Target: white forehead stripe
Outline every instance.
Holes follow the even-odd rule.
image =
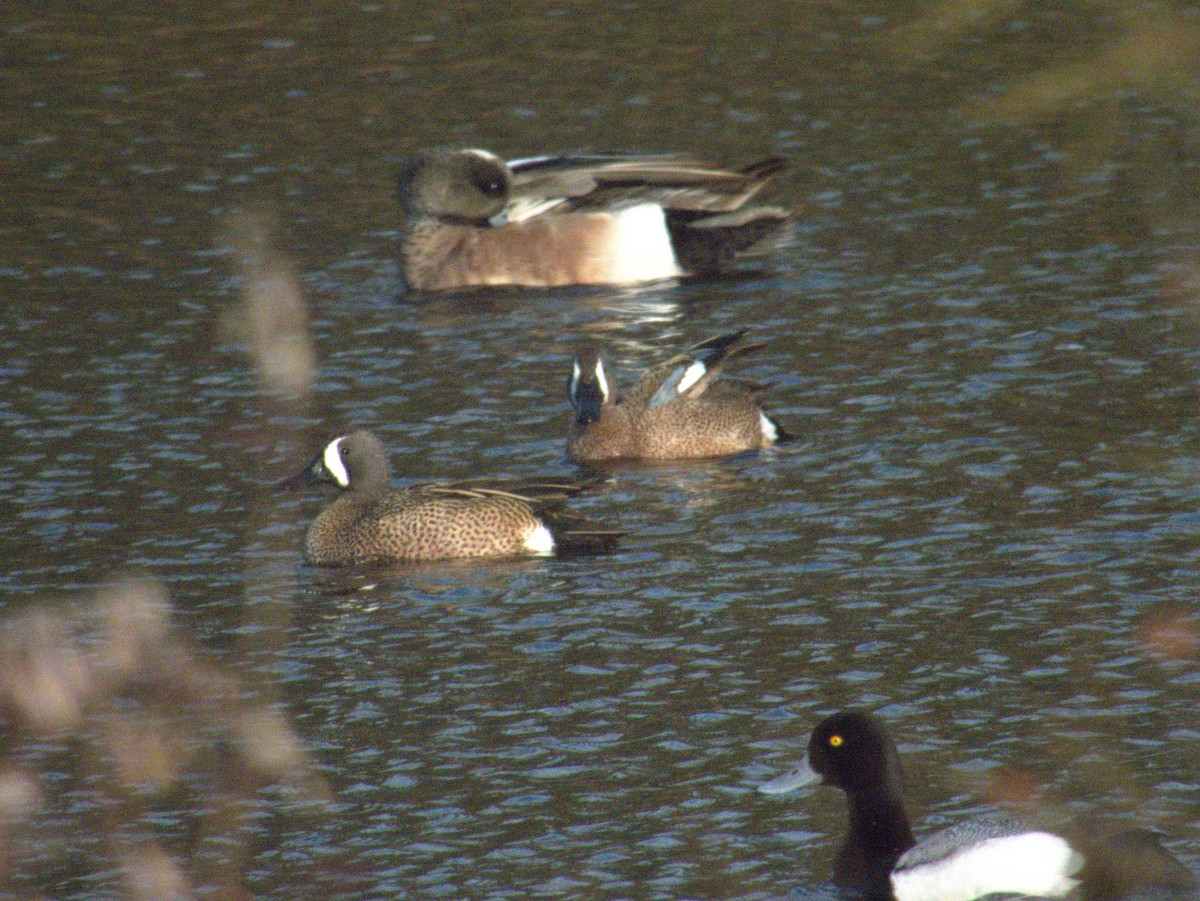
[[[346,439],[342,437],[334,440],[327,445],[323,455],[323,463],[328,472],[332,475],[336,483],[342,488],[349,488],[350,480],[349,474],[340,456],[340,445]]]
[[[507,165],[502,159],[492,152],[478,148],[465,148],[463,153],[473,155],[490,162],[498,163],[502,166]]]
[[[707,368],[704,363],[695,360],[687,369],[681,378],[677,386],[676,390],[678,394],[682,394],[696,383],[705,375]]]

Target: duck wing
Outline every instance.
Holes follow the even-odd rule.
[[[637,387],[642,390],[647,408],[653,408],[680,398],[694,399],[700,396],[712,386],[728,361],[765,346],[765,342],[745,342],[746,328],[735,332],[710,338],[669,360],[646,376]]]
[[[450,495],[470,498],[503,497],[526,502],[537,510],[556,507],[575,495],[595,488],[607,481],[607,477],[600,476],[588,479],[533,477],[500,479],[483,477],[423,484],[412,486],[409,491],[446,496]]]
[[[714,166],[680,154],[590,153],[568,153],[508,161],[513,177],[508,221],[518,221],[540,213],[598,209],[616,209],[642,203],[657,203],[667,210],[700,214],[727,213],[738,209],[787,165],[781,158],[769,158],[736,171]]]

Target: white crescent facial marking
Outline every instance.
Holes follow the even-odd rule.
[[[350,483],[349,473],[341,459],[340,447],[345,438],[341,436],[328,444],[323,455],[323,463],[326,469],[333,477],[337,485],[344,489],[349,487]]]
[[[579,384],[582,373],[582,371],[577,358],[573,363],[572,372],[569,384],[569,392],[572,403],[577,407],[579,406]]]
[[[603,359],[597,358],[594,374],[600,390],[603,400],[607,401],[610,395],[610,391],[608,382],[604,368]]]
[[[694,361],[687,369],[681,378],[676,389],[677,393],[682,395],[684,393],[704,376],[707,370],[705,364],[699,361]]]

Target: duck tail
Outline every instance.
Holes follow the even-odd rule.
[[[610,528],[596,521],[564,508],[543,513],[543,519],[555,542],[555,552],[557,556],[564,557],[610,553],[615,550],[619,542],[626,533],[620,530]]]

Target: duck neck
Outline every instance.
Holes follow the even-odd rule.
[[[896,793],[888,790],[886,786],[867,786],[849,795],[849,830],[835,863],[834,882],[862,892],[868,901],[892,898],[889,875],[899,856],[914,844],[909,822],[902,802]]]
[[[317,518],[331,525],[335,523],[339,525],[352,522],[365,515],[371,510],[387,491],[390,474],[389,468],[366,467],[363,472],[356,472],[350,488],[341,490],[338,497]]]

